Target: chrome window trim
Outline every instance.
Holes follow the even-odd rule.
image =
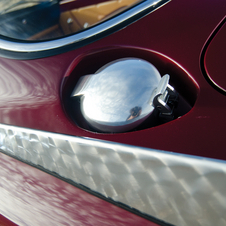
[[[134,146],[94,139],[71,136],[1,124],[0,125],[0,150],[4,153],[15,157],[33,165],[40,166],[47,170],[85,186],[93,191],[113,200],[129,206],[149,215],[169,223],[176,225],[191,225],[195,226],[208,225],[226,225],[226,161],[187,155]]]
[[[123,27],[127,25],[135,20],[137,20],[136,16],[141,17],[154,11],[165,4],[171,0],[146,0],[124,12],[118,15],[95,26],[81,32],[65,37],[53,40],[48,41],[30,42],[23,41],[10,39],[7,39],[7,37],[0,36],[0,51],[7,51],[24,54],[25,53],[37,53],[45,51],[51,51],[60,48],[78,44],[89,40],[94,39],[100,35],[109,31],[122,24],[123,24]],[[126,21],[126,25],[124,24]]]

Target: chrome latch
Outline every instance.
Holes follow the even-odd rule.
[[[81,77],[73,91],[72,97],[80,98],[80,110],[84,120],[92,130],[100,132],[125,132],[136,128],[148,119],[152,118],[153,123],[158,121],[155,116],[155,111],[159,112],[159,117],[167,121],[173,119],[173,110],[177,99],[177,95],[173,87],[169,86],[169,75],[165,75],[162,77],[156,68],[150,63],[142,59],[134,58],[124,58],[111,62],[105,65],[93,74],[88,75]]]
[[[156,89],[154,94],[155,96],[153,100],[153,106],[157,109],[159,113],[158,116],[161,118],[165,119],[170,120],[174,119],[174,109],[176,108],[178,101],[179,96],[175,89],[168,83],[169,81],[169,75],[164,75],[161,80],[158,87]]]

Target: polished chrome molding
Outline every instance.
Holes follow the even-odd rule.
[[[89,39],[96,39],[100,35],[109,31],[114,30],[114,28],[123,24],[121,28],[138,19],[137,16],[141,17],[145,15],[154,11],[165,4],[171,0],[146,0],[124,12],[114,17],[99,24],[81,32],[65,37],[49,41],[31,42],[27,42],[16,40],[14,41],[1,38],[0,41],[0,51],[7,51],[19,53],[39,53],[39,52],[55,50],[59,48],[65,47],[77,44],[87,41],[87,43]]]
[[[98,193],[117,201],[125,204],[140,211],[175,225],[190,225],[194,226],[207,225],[226,225],[226,162],[218,160],[198,157],[151,149],[87,138],[78,137],[35,130],[0,124],[0,148],[2,152],[11,155],[28,163],[43,167],[48,170],[56,173],[63,177],[85,186]]]

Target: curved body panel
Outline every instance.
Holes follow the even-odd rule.
[[[77,34],[82,43],[75,47],[72,43],[75,37],[69,36],[62,40],[49,52],[49,42],[22,43],[17,50],[16,43],[5,38],[0,40],[1,55],[0,60],[0,120],[1,128],[0,137],[1,149],[6,154],[0,154],[1,161],[0,166],[1,183],[0,188],[0,214],[16,224],[29,225],[33,218],[38,225],[44,221],[53,224],[110,225],[114,224],[133,225],[202,225],[225,224],[225,149],[225,133],[226,97],[211,86],[203,76],[205,72],[200,64],[200,57],[204,46],[211,34],[225,16],[226,8],[226,0],[183,0],[173,0],[147,15],[140,20],[135,16],[132,24],[125,24],[99,36],[99,33],[87,42],[83,41],[82,33]],[[83,75],[90,74],[112,59],[120,57],[136,57],[153,60],[161,75],[175,71],[171,85],[177,84],[177,90],[188,102],[189,111],[176,119],[164,124],[130,132],[106,134],[94,132],[84,129],[69,118],[65,103],[64,94],[72,91],[67,81],[75,83]],[[67,140],[72,139],[74,147],[73,161],[84,160],[80,168],[86,176],[79,178],[80,173],[70,178],[62,166],[70,166],[70,159],[63,152],[66,145],[69,155],[71,150],[68,142],[62,145],[58,138],[62,136]],[[138,179],[134,180],[134,174],[112,177],[117,189],[113,189],[108,182],[108,171],[104,165],[93,166],[93,157],[97,162],[102,158],[107,160],[112,173],[135,172]],[[51,149],[53,159],[59,160],[60,166],[50,164],[47,147]],[[67,164],[61,161],[55,153],[61,153]],[[39,152],[48,157],[44,158],[36,157]],[[6,155],[15,155],[20,161],[14,159]],[[85,161],[82,154],[87,155],[89,160]],[[33,168],[32,163],[38,165],[39,169]],[[56,142],[49,134],[57,136]],[[88,140],[89,145],[83,144],[83,140]],[[34,44],[39,46],[30,52]],[[118,177],[123,182],[125,187],[119,183]],[[97,174],[95,184],[92,176]],[[93,142],[98,145],[98,154]],[[8,221],[0,218],[3,222],[7,225]],[[65,44],[65,48],[57,48]],[[75,183],[83,183],[86,187]],[[42,56],[38,51],[44,51]],[[41,141],[36,138],[41,135]],[[42,173],[45,166],[47,171]],[[62,11],[66,11],[65,4]],[[142,183],[142,190],[138,189]],[[128,189],[131,193],[125,194]],[[112,158],[108,158],[109,152]],[[105,27],[100,32],[105,31]]]

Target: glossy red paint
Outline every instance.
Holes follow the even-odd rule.
[[[116,60],[120,58],[133,57],[143,59],[147,61],[152,63],[158,70],[162,76],[166,74],[170,74],[171,76],[170,80],[171,84],[180,94],[180,100],[179,105],[175,111],[175,117],[183,115],[187,113],[195,103],[199,90],[197,83],[193,80],[191,76],[178,65],[173,61],[163,55],[153,51],[149,51],[145,49],[138,48],[120,47],[115,47],[113,48],[107,48],[100,51],[95,52],[85,53],[81,56],[75,59],[67,73],[65,74],[65,78],[62,87],[62,102],[65,110],[78,126],[84,129],[93,131],[92,130],[85,121],[81,114],[80,109],[80,103],[71,98],[72,93],[76,84],[81,76],[93,74],[100,68],[108,63]],[[146,121],[145,125],[137,128],[136,130],[141,130],[158,125],[158,121],[154,123]]]
[[[186,1],[175,0],[165,5],[165,6],[124,29],[93,43],[78,49],[63,54],[41,59],[27,61],[23,61],[0,58],[1,91],[0,102],[0,122],[20,126],[54,132],[95,138],[170,151],[182,153],[221,159],[226,159],[223,142],[225,129],[224,118],[226,109],[224,108],[225,96],[219,93],[210,86],[205,79],[200,68],[200,61],[199,57],[203,46],[208,37],[219,22],[224,17],[226,9],[226,5],[224,0],[213,1],[209,0],[204,2],[192,0]],[[86,131],[76,126],[67,116],[62,107],[60,97],[60,87],[66,72],[70,70],[71,64],[75,58],[86,53],[94,51],[100,51],[108,47],[113,47],[115,46],[128,46],[156,51],[170,58],[180,65],[192,76],[199,86],[200,90],[195,104],[193,108],[189,113],[182,117],[169,123],[156,127],[134,132],[119,134],[99,134]]]
[[[210,80],[215,86],[220,88],[221,90],[226,92],[226,82],[225,75],[226,55],[226,45],[225,41],[226,35],[226,25],[225,20],[226,22],[226,16],[223,20],[224,24],[214,37],[212,41],[210,43],[205,54],[205,59],[204,63],[205,65],[205,69]]]
[[[13,222],[6,218],[2,215],[0,215],[0,225],[3,226],[15,226],[18,224],[13,223]]]
[[[169,151],[208,157],[226,160],[225,147],[225,131],[226,97],[217,91],[206,81],[200,68],[200,55],[204,44],[213,30],[226,14],[226,0],[183,0],[172,0],[171,2],[146,17],[111,35],[78,49],[43,59],[30,60],[26,61],[0,58],[0,123],[8,124],[59,133],[95,138]],[[79,57],[110,48],[114,49],[125,48],[127,55],[129,49],[143,49],[147,52],[152,51],[163,55],[174,62],[191,76],[197,84],[191,91],[195,98],[193,109],[185,115],[167,124],[143,130],[120,134],[100,134],[87,131],[75,125],[67,115],[61,102],[61,89],[64,83],[73,71]],[[128,225],[156,225],[150,222],[89,194],[57,178],[2,154],[0,154],[0,167],[1,187],[0,197],[1,202],[0,211],[6,218],[0,218],[5,224],[10,220],[19,224],[30,224],[31,220],[39,224],[44,223],[48,225],[71,224],[90,225],[111,225],[115,224]],[[220,39],[217,43],[218,47],[225,45],[225,39]],[[14,207],[16,215],[11,214]],[[186,89],[184,84],[182,90]]]
[[[57,178],[28,165],[3,154],[0,152],[0,176],[1,180],[0,193],[0,201],[1,199],[0,212],[6,217],[0,216],[0,225],[6,226],[23,225],[107,225],[139,225],[156,226],[158,225],[134,214],[120,208],[110,203],[92,195],[65,182]]]

